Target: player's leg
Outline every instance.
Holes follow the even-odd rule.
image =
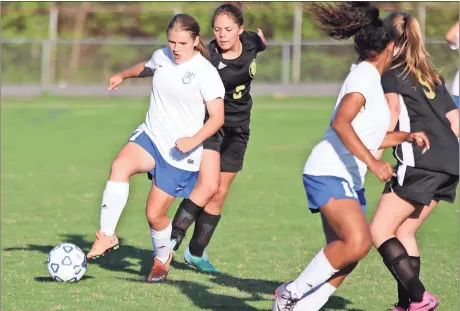
[[[204,148],[197,183],[189,198],[183,200],[180,204],[172,222],[172,233],[171,238],[172,246],[174,251],[178,250],[184,238],[189,227],[194,223],[196,219],[203,211],[205,205],[217,191],[219,184],[220,160],[220,155],[217,151]]]
[[[435,198],[436,191],[439,186],[448,175],[423,170],[402,165],[398,165],[396,169],[397,175],[386,186],[371,223],[371,230],[373,242],[383,259],[384,263],[402,288],[406,290],[411,302],[410,308],[414,310],[426,310],[421,308],[424,304],[429,308],[436,308],[438,303],[435,297],[428,292],[420,280],[418,263],[410,255],[404,245],[397,237],[397,231],[409,218],[415,211],[425,206],[432,206],[432,202]],[[407,243],[414,255],[416,247],[415,240]],[[431,212],[428,208],[425,212]],[[406,306],[400,306],[400,310]]]
[[[394,193],[386,193],[382,195],[371,223],[371,229],[373,242],[383,259],[385,265],[395,278],[397,282],[400,282],[402,286],[406,290],[410,300],[415,303],[424,304],[431,301],[434,309],[437,302],[431,294],[425,290],[424,284],[420,281],[418,268],[414,267],[413,260],[408,253],[401,241],[395,236],[398,229],[408,218],[414,211],[416,207],[414,204],[404,200]],[[400,310],[405,307],[397,306],[395,310]]]
[[[172,222],[172,234],[171,239],[173,250],[177,251],[181,244],[189,227],[193,224],[204,208],[218,190],[219,184],[220,162],[220,147],[223,137],[223,130],[221,129],[203,143],[203,151],[198,179],[197,183],[189,198],[183,200],[180,204]]]
[[[421,266],[420,255],[415,235],[418,230],[437,205],[437,201],[432,201],[430,205],[419,208],[396,230],[396,238],[403,244],[409,255],[413,266],[418,276],[420,276],[420,268]],[[396,306],[396,311],[409,309],[410,299],[408,293],[401,282],[397,281],[398,295],[398,302]]]
[[[170,247],[170,241],[172,228],[171,223],[167,215],[167,211],[173,202],[175,197],[162,190],[152,182],[152,187],[147,201],[146,210],[146,215],[150,228],[150,233],[155,253],[152,268],[147,278],[147,282],[156,282],[166,280],[169,270],[169,266],[172,259],[172,251]]]
[[[339,239],[330,243],[317,254],[301,274],[292,282],[281,285],[275,292],[275,302],[272,309],[279,311],[291,310],[302,297],[328,280],[342,269],[357,262],[366,256],[371,246],[371,238],[369,228],[360,203],[357,196],[346,181],[340,178],[325,176],[312,176],[304,175],[304,184],[306,188],[310,209],[319,210]]]
[[[218,272],[210,262],[204,250],[208,245],[212,237],[221,218],[222,208],[229,191],[231,185],[238,172],[242,170],[245,154],[249,140],[250,130],[248,124],[240,127],[233,127],[223,128],[224,133],[222,142],[220,148],[221,162],[219,183],[219,187],[217,192],[206,206],[203,212],[199,215],[195,224],[195,229],[188,248],[185,252],[184,256],[186,261],[190,263],[200,272],[213,273]]]
[[[353,270],[357,266],[357,262],[349,265],[342,269],[331,277],[328,281],[322,284],[299,300],[294,310],[295,311],[318,311],[326,304],[329,299],[334,293],[339,286],[343,283],[345,279]],[[323,229],[325,234],[326,242],[328,244],[340,239],[339,238],[328,223],[324,216],[322,216]]]
[[[193,190],[196,184],[198,176],[198,172],[187,171],[174,167],[165,161],[159,153],[156,157],[156,165],[154,173],[154,178],[152,182],[152,188],[147,202],[146,213],[150,227],[150,231],[154,248],[154,256],[152,269],[147,279],[148,282],[154,282],[166,279],[169,269],[169,265],[172,259],[173,255],[171,247],[171,238],[172,226],[167,214],[169,208],[176,197],[188,198]]]
[[[205,273],[218,273],[218,270],[209,262],[209,258],[205,253],[205,249],[209,243],[221,217],[222,206],[231,184],[237,173],[220,172],[220,176],[219,189],[217,193],[199,216],[195,224],[194,232],[189,244],[184,253],[184,258],[186,262],[193,266],[199,271]],[[208,205],[212,205],[212,209],[208,210]]]
[[[154,156],[149,152],[151,141],[145,133],[141,131],[135,131],[129,141],[122,149],[116,157],[112,164],[110,174],[102,198],[100,220],[100,229],[96,234],[96,239],[90,251],[87,255],[88,259],[95,259],[102,255],[107,251],[118,248],[119,242],[115,232],[118,221],[128,200],[129,190],[129,178],[135,174],[148,172],[154,168],[155,164]]]

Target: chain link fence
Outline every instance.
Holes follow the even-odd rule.
[[[66,39],[51,40],[13,39],[1,41],[1,83],[3,96],[16,96],[35,95],[46,92],[62,95],[103,95],[107,93],[105,86],[110,75],[141,61],[149,59],[153,51],[164,46],[165,41],[139,40],[126,40],[99,38],[89,38],[80,40]],[[273,41],[268,42],[266,50],[259,54],[257,61],[257,73],[254,83],[253,92],[258,95],[274,95],[279,94],[299,96],[332,96],[336,94],[351,65],[356,59],[352,41],[311,40],[302,42],[297,57],[300,57],[300,71],[297,67],[299,62],[294,62],[295,47],[291,42]],[[448,44],[440,39],[427,39],[426,46],[436,65],[447,81],[452,80],[458,65],[459,54],[449,48]],[[150,79],[133,79],[126,82],[120,95],[145,96],[150,84]]]

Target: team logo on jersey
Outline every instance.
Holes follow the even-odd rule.
[[[249,74],[251,78],[255,78],[254,77],[256,74],[257,67],[256,64],[256,59],[253,59],[249,67]]]
[[[437,96],[430,86],[422,77],[420,73],[418,73],[418,75],[419,83],[423,86],[422,89],[424,93],[427,98],[432,100],[433,99]]]
[[[190,84],[195,75],[194,73],[187,71],[182,79],[182,82],[185,84]]]
[[[221,62],[219,62],[218,66],[218,70],[220,70],[226,67],[226,64],[225,64]]]

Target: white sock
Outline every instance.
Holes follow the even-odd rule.
[[[169,222],[168,226],[164,229],[160,231],[156,231],[150,228],[150,232],[152,239],[152,243],[155,251],[155,255],[163,264],[169,259],[170,253],[171,244],[170,239],[171,239],[172,227],[171,222]]]
[[[109,236],[113,236],[118,222],[120,218],[124,208],[128,200],[129,192],[129,183],[122,182],[108,181],[105,189],[103,195],[101,207],[100,227],[100,231]]]
[[[297,303],[293,311],[319,311],[327,302],[336,290],[337,288],[327,282],[317,287],[312,291],[311,291],[299,301]]]
[[[324,249],[321,250],[311,261],[302,273],[298,276],[296,280],[289,284],[288,284],[287,288],[296,298],[300,298],[313,289],[319,285],[325,282],[332,276],[339,271],[332,266],[327,258],[324,253]]]

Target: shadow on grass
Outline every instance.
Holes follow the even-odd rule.
[[[247,302],[267,301],[271,307],[272,298],[268,299],[264,295],[272,295],[274,290],[283,282],[279,281],[247,278],[242,278],[222,272],[215,275],[208,275],[210,282],[230,289],[236,289],[247,294],[250,297],[242,298],[234,297],[229,295],[212,293],[212,287],[194,282],[183,280],[170,280],[165,283],[151,284],[155,286],[167,285],[178,287],[199,309],[216,310],[233,310],[252,311],[261,310],[248,304]],[[152,263],[152,250],[142,249],[122,243],[124,239],[120,239],[121,247],[117,250],[109,253],[105,256],[97,259],[88,261],[89,267],[96,265],[103,269],[133,274],[133,278],[115,278],[122,281],[145,283],[145,276],[149,273]],[[348,309],[347,305],[352,304],[350,300],[337,296],[333,296],[322,310],[327,311],[337,310],[358,311],[366,311],[359,309]],[[29,244],[29,245],[2,249],[4,252],[23,251],[39,252],[43,254],[46,261],[46,256],[55,245],[43,245]],[[92,242],[84,239],[83,235],[70,234],[62,236],[62,242],[74,243],[86,252],[91,248]],[[175,260],[171,264],[173,269],[190,271],[190,267],[186,263]],[[43,283],[54,282],[50,277],[36,276],[33,280]],[[81,281],[94,279],[97,277],[85,275]],[[138,264],[131,263],[127,260],[137,260]]]

